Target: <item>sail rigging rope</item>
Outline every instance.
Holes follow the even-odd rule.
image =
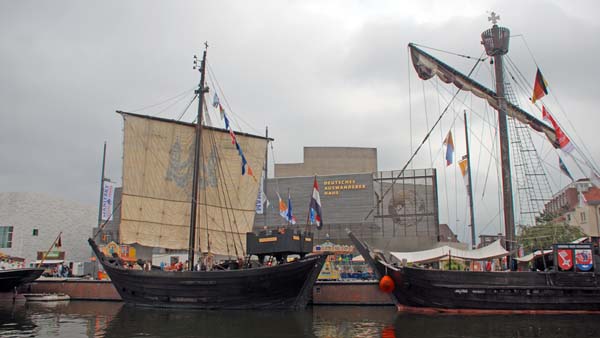
[[[457,89],[449,104],[446,106],[438,118],[435,122],[432,127],[426,134],[421,142],[417,148],[412,154],[408,161],[403,167],[400,171],[398,175],[392,180],[391,184],[377,201],[376,205],[371,209],[365,217],[364,220],[367,220],[370,215],[374,212],[375,208],[378,208],[383,201],[383,199],[391,189],[396,182],[404,173],[409,164],[410,164],[430,136],[433,131],[440,122],[443,117],[456,97],[461,91],[460,89]],[[470,71],[467,76],[470,77],[477,67],[482,60],[478,58],[476,62]]]
[[[178,115],[177,121],[182,121],[180,120],[184,117],[183,116],[187,111],[191,105],[196,99],[198,96],[196,93],[194,96],[187,105],[179,116]]]
[[[222,98],[225,105],[227,109],[231,116],[235,116],[237,120],[235,120],[238,130],[242,131],[244,130],[241,125],[236,122],[238,120],[244,123],[253,133],[258,134],[261,132],[257,130],[250,124],[246,121],[239,115],[235,113],[228,101],[226,96],[219,83],[212,69],[211,65],[207,62],[206,62],[208,73],[209,81],[215,84],[216,88],[218,88],[219,98]]]
[[[457,53],[436,48],[418,44],[414,43],[411,43],[415,46],[421,47],[427,49],[433,50],[444,53],[468,59],[473,59],[479,61],[485,61],[487,58],[469,56],[464,54]]]
[[[168,98],[164,100],[157,103],[146,106],[137,109],[131,110],[129,111],[131,112],[136,112],[162,105],[163,104],[170,101],[181,97],[186,95],[191,92],[193,92],[196,88],[197,87],[192,87],[194,88],[188,89],[174,96]]]

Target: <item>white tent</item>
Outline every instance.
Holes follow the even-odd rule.
[[[446,246],[441,247],[428,250],[412,252],[391,252],[391,255],[401,262],[406,259],[407,263],[426,263],[438,261],[448,257],[464,259],[465,260],[484,260],[507,256],[510,253],[503,248],[499,239],[491,244],[485,247],[473,250],[463,250]]]
[[[531,253],[522,257],[516,258],[517,261],[522,262],[528,262],[534,259],[534,258],[541,257],[542,255],[542,251],[538,250]],[[576,244],[582,243],[586,241],[589,237],[582,237],[571,242],[571,243]],[[543,255],[547,255],[553,252],[552,248],[548,250],[543,250]]]

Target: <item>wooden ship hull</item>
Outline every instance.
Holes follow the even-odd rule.
[[[399,304],[412,307],[422,307],[444,309],[516,310],[556,310],[561,311],[600,310],[600,288],[598,275],[593,272],[516,272],[512,271],[500,272],[456,271],[432,270],[409,267],[394,268],[377,260],[377,268],[380,273],[387,271],[394,281],[395,287],[393,294]]]
[[[19,268],[21,269],[16,269],[0,270],[0,292],[8,292],[13,291],[17,287],[23,284],[31,282],[40,277],[44,270],[40,268]]]
[[[144,306],[178,308],[215,309],[300,309],[305,308],[312,294],[312,288],[325,261],[326,255],[309,256],[294,262],[263,267],[233,270],[193,271],[184,271],[180,272],[156,270],[148,271],[125,269],[118,258],[106,257],[99,249],[94,241],[90,239],[89,243],[118,292],[126,303]]]
[[[600,311],[600,276],[597,272],[533,271],[509,271],[495,272],[436,270],[412,267],[400,267],[389,263],[382,257],[371,252],[365,244],[350,233],[350,237],[359,251],[372,267],[380,278],[386,275],[392,278],[394,286],[391,296],[400,310],[428,309],[440,312],[476,312],[480,311],[509,312],[561,312]]]

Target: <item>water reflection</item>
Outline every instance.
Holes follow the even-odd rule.
[[[597,315],[552,315],[532,315],[490,316],[422,315],[398,314],[394,323],[395,337],[431,337],[458,338],[485,337],[494,338],[517,337],[536,337],[553,338],[576,337],[600,337],[600,328]]]
[[[364,306],[360,307],[354,306],[316,306],[312,308],[313,314],[313,332],[316,337],[381,337],[385,335],[387,337],[393,337],[394,329],[393,324],[397,314],[394,307],[387,306],[383,307],[378,307]]]
[[[26,337],[35,336],[36,325],[34,323],[27,314],[24,303],[13,304],[9,302],[10,303],[0,303],[0,337]]]
[[[326,337],[381,337],[390,338],[410,337],[445,338],[498,337],[541,337],[545,338],[572,337],[600,337],[600,326],[595,315],[545,316],[516,315],[512,316],[474,316],[397,314],[394,307],[317,306],[301,311],[197,311],[130,307],[117,302],[94,302],[73,301],[60,303],[29,303],[22,305],[0,306],[0,337],[84,337],[93,338],[154,337]]]
[[[170,309],[137,308],[124,305],[107,328],[105,337],[117,338],[142,336],[147,337],[313,337],[311,331],[310,310],[304,311],[197,311]]]

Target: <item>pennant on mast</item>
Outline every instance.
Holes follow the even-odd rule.
[[[496,93],[444,63],[436,58],[420,49],[411,43],[409,47],[414,68],[421,79],[428,80],[437,75],[444,83],[453,83],[458,89],[469,91],[478,97],[485,99],[493,108],[498,109],[498,101]],[[506,102],[506,110],[508,115],[529,126],[533,129],[539,132],[543,132],[548,139],[553,145],[557,146],[557,136],[553,129],[535,117],[509,102]]]
[[[538,67],[537,71],[531,100],[534,105],[536,101],[540,99],[544,96],[548,94],[547,85],[547,83],[543,77],[541,72]]]
[[[454,145],[454,144],[451,131],[449,131],[449,132],[443,143],[447,147],[446,149],[446,153],[445,157],[446,161],[446,165],[449,166],[453,163]]]

